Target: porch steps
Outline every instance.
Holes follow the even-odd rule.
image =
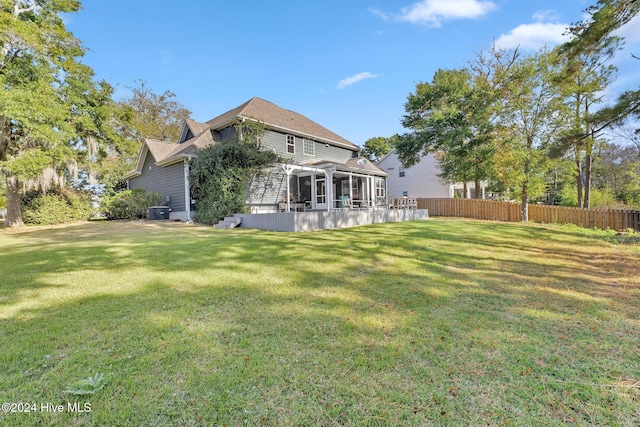
[[[225,217],[224,220],[220,221],[216,224],[215,228],[224,228],[229,229],[238,227],[241,223],[242,219],[238,217]]]

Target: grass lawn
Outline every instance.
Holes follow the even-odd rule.
[[[98,222],[20,231],[0,230],[0,401],[35,404],[35,413],[0,413],[0,425],[125,426],[294,425],[298,426],[531,425],[639,425],[640,417],[640,242],[638,236],[566,227],[433,219],[424,221],[295,234],[247,230],[221,230],[175,223]]]

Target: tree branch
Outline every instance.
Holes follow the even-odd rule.
[[[20,4],[24,2],[20,0],[16,0],[14,4],[13,13],[14,16],[17,17],[24,13],[30,12],[34,10],[37,6],[37,2],[34,1],[31,5],[25,8],[20,8]]]

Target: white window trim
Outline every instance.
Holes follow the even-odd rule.
[[[385,183],[384,179],[376,178],[375,183],[376,197],[380,197],[383,198],[386,196],[386,192]]]
[[[289,154],[295,154],[295,136],[287,134],[286,137],[286,152]],[[289,147],[293,147],[293,151],[289,151]]]
[[[303,139],[303,154],[306,155],[311,156],[315,156],[315,141],[308,139],[304,138],[306,139]],[[307,152],[307,147],[311,147],[311,153]]]

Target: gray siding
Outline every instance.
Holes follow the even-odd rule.
[[[235,138],[237,137],[237,133],[235,127],[236,126],[230,126],[219,130],[215,132],[214,137],[215,141],[224,141],[228,139]]]
[[[136,188],[142,188],[148,191],[163,193],[163,197],[170,196],[171,198],[170,206],[173,211],[185,211],[184,168],[183,161],[166,167],[160,167],[156,166],[152,155],[148,152],[142,170],[142,175],[129,180],[129,186],[131,189]]]
[[[275,210],[279,202],[286,200],[286,173],[279,167],[267,168],[261,173],[253,176],[249,185],[246,203],[248,208],[263,210]],[[290,190],[294,197],[296,196],[298,191],[297,184],[297,178],[292,176],[290,182]]]
[[[296,164],[305,164],[324,160],[341,163],[344,163],[353,157],[353,150],[338,147],[330,145],[327,147],[325,143],[315,142],[314,140],[315,155],[312,156],[303,154],[303,138],[294,135],[295,139],[295,154],[287,153],[286,134],[273,131],[267,130],[261,139],[261,145],[266,148],[274,150],[279,155],[285,158],[292,158]]]

